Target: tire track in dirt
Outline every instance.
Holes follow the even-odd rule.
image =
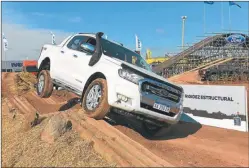
[[[44,114],[52,112],[58,111],[62,105],[60,104],[51,104],[45,103],[47,102],[43,100],[37,96],[33,94],[29,94],[31,93],[24,95],[24,96],[28,101],[29,103],[33,105],[40,114]]]
[[[38,117],[37,114],[38,114],[36,110],[24,97],[13,96],[9,98],[9,100],[11,104],[11,106],[16,107],[19,111],[24,117],[26,121],[25,122],[23,126],[24,129],[27,130],[31,128],[35,122],[37,122]]]
[[[54,100],[50,97],[48,98],[46,98],[40,99],[41,102],[49,104],[58,104],[54,101],[56,100]],[[34,92],[30,92],[31,95],[37,98],[38,98],[38,95]]]
[[[51,97],[47,98],[39,98],[37,94],[35,93],[37,92],[30,92],[29,94],[33,96],[34,98],[42,103],[47,104],[62,104],[66,103],[66,101],[62,102],[57,100],[56,99],[53,94],[52,96],[51,94]]]

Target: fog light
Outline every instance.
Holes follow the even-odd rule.
[[[123,96],[122,97],[122,101],[126,101],[125,102],[129,99],[127,97]]]
[[[179,113],[180,109],[175,107],[171,108],[170,112],[175,113],[175,114]]]
[[[127,102],[128,101],[128,97],[125,96],[120,94],[117,94],[118,101],[119,100],[123,100],[121,101]]]
[[[117,97],[120,101],[122,99],[122,95],[118,94],[117,93]]]

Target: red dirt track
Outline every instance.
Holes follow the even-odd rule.
[[[77,98],[74,94],[63,91],[54,91],[51,97],[46,99],[39,98],[33,90],[29,92],[19,96],[11,92],[10,87],[14,85],[15,73],[2,73],[2,95],[7,98],[10,105],[18,109],[24,116],[28,118],[37,112],[42,116],[59,114],[68,119],[72,122],[73,129],[77,131],[83,139],[91,140],[96,151],[104,157],[107,161],[117,163],[118,166],[132,167],[136,166],[147,167],[199,166],[222,166],[229,167],[233,166],[238,167],[248,167],[248,134],[243,132],[199,125],[195,124],[181,122],[173,127],[171,131],[166,133],[164,137],[160,138],[150,138],[143,136],[143,131],[139,122],[113,114],[108,117],[115,121],[109,119],[103,120],[95,120],[84,116],[79,104],[77,102]]]

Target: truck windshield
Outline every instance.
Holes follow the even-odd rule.
[[[120,45],[113,42],[109,41],[105,39],[101,39],[101,43],[102,49],[103,54],[111,57],[115,57],[116,58],[132,64],[147,70],[150,71],[152,71],[150,67],[142,57],[138,54],[130,50],[125,48]]]

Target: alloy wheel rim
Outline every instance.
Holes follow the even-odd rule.
[[[38,83],[38,89],[39,93],[41,93],[43,89],[44,85],[44,81],[45,81],[44,75],[40,75]]]
[[[88,110],[93,110],[99,105],[102,94],[102,90],[100,85],[98,84],[94,84],[96,85],[93,85],[91,89],[89,91],[86,97],[86,106]]]

